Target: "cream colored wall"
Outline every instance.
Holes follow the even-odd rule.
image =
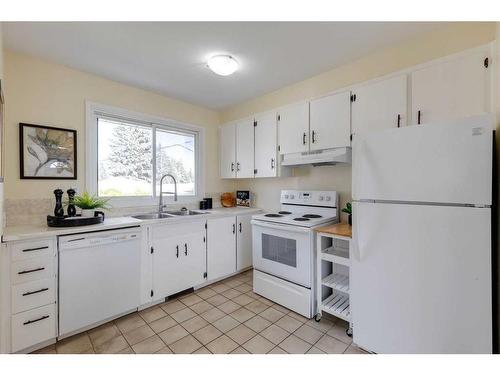
[[[431,60],[483,44],[489,43],[495,39],[496,27],[495,23],[452,23],[447,26],[430,33],[418,36],[401,44],[373,53],[358,60],[313,77],[278,90],[236,106],[224,110],[220,116],[223,123],[288,104],[313,97],[322,95],[335,90],[378,77]],[[279,191],[284,188],[329,189],[339,191],[342,205],[351,199],[351,168],[347,166],[331,166],[327,167],[308,167],[298,168],[294,170],[295,177],[278,179],[238,180],[237,189],[249,189],[254,192],[256,205],[260,207],[271,208],[276,208],[279,200]]]
[[[35,58],[8,51],[5,55],[5,81],[9,92],[6,113],[6,150],[5,196],[7,200],[22,199],[52,198],[52,191],[58,187],[65,190],[70,187],[76,187],[81,191],[85,186],[85,100],[105,104],[203,126],[206,130],[205,169],[206,180],[205,189],[207,193],[233,190],[233,182],[220,180],[218,176],[217,129],[219,122],[219,114],[214,111],[106,79]],[[20,180],[19,175],[19,141],[18,136],[19,122],[29,123],[76,129],[78,141],[78,180]]]

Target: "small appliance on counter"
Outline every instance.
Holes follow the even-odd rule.
[[[67,191],[69,199],[68,200],[68,215],[65,215],[62,201],[62,197],[64,193],[62,189],[56,189],[54,192],[56,202],[54,210],[54,215],[47,215],[47,225],[50,227],[71,227],[89,225],[98,224],[103,222],[105,216],[103,211],[95,211],[93,217],[84,217],[76,214],[76,209],[74,203],[75,189],[70,189]]]
[[[250,191],[237,191],[236,196],[236,204],[237,206],[250,207],[251,205],[251,195]]]
[[[213,199],[211,198],[204,198],[200,203],[199,208],[202,210],[208,210],[213,208]]]

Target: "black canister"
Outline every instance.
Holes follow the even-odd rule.
[[[205,210],[207,209],[206,205],[206,201],[205,200],[201,200],[199,206],[200,210]]]
[[[213,202],[212,198],[204,198],[206,209],[212,209],[213,207]]]

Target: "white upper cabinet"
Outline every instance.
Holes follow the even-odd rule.
[[[350,99],[351,93],[348,91],[315,99],[310,102],[310,150],[320,150],[341,147],[350,147],[351,122],[351,104]]]
[[[401,75],[360,87],[353,90],[352,114],[352,134],[355,135],[390,128],[405,126],[407,122],[407,75]]]
[[[236,122],[236,178],[254,178],[254,124],[253,117]]]
[[[304,102],[281,108],[278,112],[278,124],[279,136],[280,154],[286,154],[304,152],[309,151],[309,102]]]
[[[277,176],[277,121],[276,112],[269,112],[255,116],[255,166],[256,172],[255,177],[273,177]]]
[[[411,124],[422,124],[442,120],[447,120],[481,114],[490,111],[489,98],[490,68],[486,67],[485,60],[488,56],[488,48],[473,51],[473,52],[414,71],[411,75],[412,85],[412,119]]]
[[[219,162],[220,164],[220,178],[236,178],[236,125],[237,124],[233,123],[224,125],[219,128],[219,138],[220,146],[219,144],[220,156]]]

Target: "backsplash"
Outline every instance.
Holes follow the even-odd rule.
[[[46,216],[53,213],[55,203],[54,198],[46,199],[6,199],[4,206],[5,210],[6,226],[25,225],[42,225],[46,223]],[[140,213],[153,212],[157,210],[159,206],[156,205],[152,206],[117,207],[105,212],[108,217],[128,216]],[[190,209],[199,209],[199,202],[189,204],[168,204],[168,209],[178,209],[182,207],[186,207]],[[213,208],[221,207],[220,200],[221,193],[209,193],[204,196],[213,198]]]

